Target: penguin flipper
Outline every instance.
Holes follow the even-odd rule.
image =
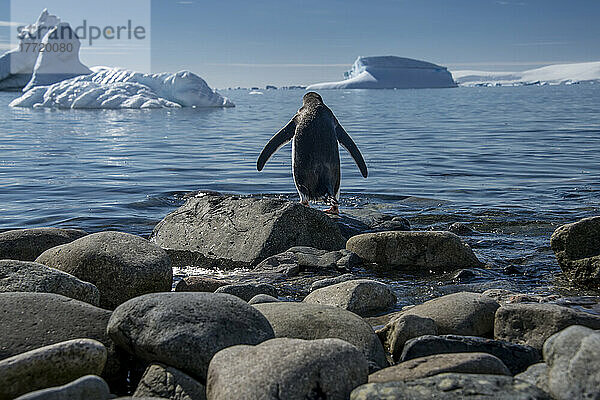
[[[295,133],[296,124],[294,117],[290,122],[272,137],[261,152],[257,161],[257,170],[260,171],[264,168],[264,166],[271,156],[280,148],[292,139]]]
[[[368,172],[366,164],[360,151],[352,139],[347,133],[342,126],[338,123],[336,126],[336,134],[338,142],[350,153],[359,168],[361,173],[364,178],[367,178]]]

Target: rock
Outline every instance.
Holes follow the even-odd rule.
[[[251,305],[258,304],[266,303],[279,302],[280,300],[272,296],[270,296],[266,294],[259,294],[251,298],[248,303]]]
[[[11,260],[0,260],[0,292],[31,292],[54,293],[89,303],[97,306],[99,303],[99,291],[93,284],[79,280],[78,278],[64,272],[34,262]]]
[[[409,221],[401,216],[394,216],[363,208],[347,208],[342,215],[335,217],[343,237],[349,239],[350,237],[365,233],[387,231],[407,231],[411,229]]]
[[[361,260],[357,255],[345,249],[333,251],[322,250],[310,247],[302,246],[295,246],[282,253],[270,257],[261,262],[254,268],[253,272],[274,273],[278,273],[284,276],[294,276],[302,272],[317,272],[324,270],[347,271],[360,264]]]
[[[437,335],[438,331],[437,326],[432,319],[409,314],[403,315],[389,322],[384,328],[377,332],[381,340],[385,347],[391,355],[394,361],[398,361],[402,355],[402,351],[406,342],[411,339],[425,335]]]
[[[548,385],[548,368],[546,363],[537,363],[532,365],[523,372],[515,375],[515,379],[522,380],[537,387],[546,392],[549,392]]]
[[[43,389],[20,396],[16,400],[105,400],[111,398],[110,390],[106,382],[98,376],[92,375],[87,375],[61,386]]]
[[[146,370],[133,395],[134,398],[145,397],[160,397],[175,400],[206,400],[206,390],[204,386],[186,374],[174,368],[161,364],[151,364]]]
[[[155,228],[150,240],[167,250],[172,257],[175,266],[196,265],[209,268],[218,267],[224,268],[247,267],[254,265],[269,257],[283,252],[294,246],[308,246],[330,251],[344,248],[345,241],[335,223],[324,213],[318,210],[282,200],[206,194],[201,197],[190,198],[182,207],[166,216]]]
[[[384,326],[394,319],[400,317],[403,313],[403,311],[394,311],[392,312],[372,317],[368,317],[362,318],[374,328],[372,329],[380,330],[384,328]]]
[[[283,337],[310,340],[314,339],[337,338],[345,341],[357,347],[364,355],[369,362],[371,371],[375,371],[388,365],[382,345],[377,336],[366,322],[356,314],[334,307],[315,304],[291,302],[281,302],[277,303],[258,304],[254,307],[265,316],[273,328],[276,337]]]
[[[368,368],[367,363],[362,353],[349,343],[336,339],[303,340],[299,339],[278,338],[267,341],[256,346],[235,346],[222,350],[216,354],[210,363],[207,382],[207,398],[211,400],[222,399],[270,399],[275,400],[284,399],[288,400],[321,399],[347,399],[354,388],[367,381]]]
[[[450,232],[436,231],[413,231],[405,232],[397,231],[395,232],[367,233],[350,238],[346,245],[347,249],[354,252],[365,261],[375,263],[381,268],[405,271],[445,271],[462,268],[477,267],[482,265],[468,245],[462,242],[458,236]]]
[[[528,366],[539,361],[540,355],[537,350],[529,346],[520,345],[508,342],[488,339],[470,336],[446,335],[438,336],[430,335],[427,335],[412,339],[406,342],[403,352],[400,358],[401,362],[413,359],[436,354],[459,353],[486,353],[494,355],[502,361],[513,374],[524,371]]]
[[[600,216],[583,219],[574,223],[564,225],[557,228],[551,237],[551,245],[561,269],[567,278],[576,283],[597,287],[600,286]]]
[[[68,243],[87,235],[86,231],[74,229],[44,228],[32,228],[26,229],[12,230],[0,233],[0,259],[5,259],[27,261],[33,261],[41,254],[45,251],[53,247]]]
[[[249,301],[251,299],[255,296],[261,294],[265,294],[277,298],[278,294],[277,288],[272,285],[268,284],[256,284],[249,283],[245,284],[235,284],[223,286],[217,289],[214,293],[224,293],[233,295],[240,298],[245,301]]]
[[[75,339],[35,349],[0,361],[0,400],[10,400],[18,396],[32,391],[65,384],[88,374],[100,374],[105,366],[107,355],[107,350],[100,342],[88,339]]]
[[[313,282],[310,288],[311,292],[321,288],[348,281],[357,279],[355,275],[349,273],[345,274],[335,277],[322,279],[317,281]]]
[[[172,271],[168,255],[161,249],[141,237],[125,233],[109,231],[91,234],[67,244],[55,247],[46,251],[37,258],[36,262],[64,271],[95,285],[100,292],[100,305],[105,308],[112,309],[129,299],[148,293],[166,291],[170,291],[172,283]]]
[[[179,281],[176,286],[175,289],[176,292],[214,292],[220,287],[225,286],[231,284],[231,282],[224,281],[216,279],[200,276],[188,276]]]
[[[397,299],[392,290],[385,284],[376,281],[365,279],[347,281],[312,291],[303,301],[309,303],[328,305],[339,307],[350,311],[362,316],[368,316],[385,311],[395,306]]]
[[[510,304],[500,307],[496,313],[494,328],[494,338],[509,341],[516,343],[528,345],[540,350],[547,339],[554,334],[571,325],[581,325],[600,330],[600,316],[552,304]]]
[[[448,372],[476,374],[503,375],[511,375],[510,372],[501,360],[494,356],[486,353],[451,353],[447,354],[438,354],[409,360],[381,370],[369,375],[369,383],[378,383],[413,380]]]
[[[351,400],[394,400],[398,399],[425,400],[487,399],[502,400],[551,400],[548,395],[536,387],[525,382],[507,376],[495,375],[449,373],[444,373],[430,377],[409,381],[402,382],[370,383],[359,387],[353,391],[350,397]]]
[[[213,355],[221,349],[239,344],[256,344],[274,337],[273,329],[265,317],[254,308],[235,296],[224,294],[193,292],[170,292],[144,295],[128,301],[115,309],[109,321],[107,331],[111,338],[120,346],[132,354],[144,360],[161,362],[190,374],[204,383],[209,362]]]
[[[472,235],[474,232],[472,228],[471,228],[466,224],[459,222],[454,222],[448,227],[448,231],[460,236],[465,236]]]

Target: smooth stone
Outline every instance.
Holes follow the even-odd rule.
[[[250,301],[254,296],[262,294],[268,295],[277,298],[278,296],[278,291],[276,287],[272,285],[268,284],[261,283],[257,284],[253,283],[248,283],[244,284],[235,284],[223,286],[218,288],[214,293],[221,293],[230,294],[240,298],[245,301]]]
[[[251,305],[257,304],[268,303],[276,302],[280,302],[280,300],[279,299],[269,295],[265,294],[258,294],[250,299],[248,303]]]
[[[27,261],[33,261],[41,254],[45,251],[53,247],[68,243],[87,235],[86,231],[75,229],[41,228],[12,230],[0,233],[0,259],[5,259]]]
[[[519,373],[523,371],[530,365],[540,360],[540,353],[535,349],[529,346],[520,345],[508,342],[469,336],[447,335],[440,336],[427,335],[409,340],[405,345],[403,352],[400,358],[401,362],[413,359],[436,354],[459,353],[471,353],[471,352],[492,354],[501,360],[513,374]]]
[[[82,301],[97,306],[99,305],[99,291],[93,284],[83,281],[69,274],[47,266],[33,262],[12,260],[0,260],[0,292],[30,292],[53,293]]]
[[[367,362],[361,352],[354,346],[339,339],[329,339],[307,340],[284,338],[278,338],[267,341],[256,346],[233,346],[220,351],[211,359],[207,382],[207,396],[208,400],[235,399],[294,400],[317,399],[340,400],[347,399],[353,389],[367,381],[368,371]]]
[[[206,387],[186,374],[172,367],[156,363],[148,366],[133,395],[134,398],[145,397],[160,397],[175,400],[206,400]]]
[[[104,308],[113,309],[120,304],[132,298],[148,293],[170,291],[173,277],[170,260],[165,251],[139,236],[118,232],[108,231],[91,234],[67,244],[52,248],[46,251],[37,258],[36,262],[64,271],[95,285],[100,292],[100,305]]]
[[[107,358],[107,349],[100,342],[89,339],[75,339],[35,349],[0,361],[0,400],[10,400],[17,396],[41,389],[62,385],[88,374],[99,375],[104,368]]]
[[[409,314],[403,315],[390,321],[385,327],[377,332],[382,342],[394,361],[399,361],[405,344],[408,340],[425,335],[438,335],[438,327],[432,319]]]
[[[354,274],[349,273],[338,276],[319,280],[312,283],[310,288],[311,292],[321,288],[348,281],[358,279]]]
[[[303,301],[306,303],[328,305],[342,308],[355,313],[361,316],[370,316],[390,309],[395,306],[397,299],[395,295],[388,285],[380,282],[366,279],[359,279],[344,282],[318,289],[310,293]]]
[[[507,304],[497,310],[495,318],[494,333],[494,338],[528,345],[540,350],[547,339],[554,334],[571,325],[581,325],[600,330],[600,316],[553,304]]]
[[[409,360],[381,370],[369,375],[369,383],[378,383],[413,380],[448,372],[478,374],[501,375],[511,375],[511,373],[501,360],[491,354],[483,353],[450,353],[446,354],[438,354]]]
[[[525,381],[531,384],[536,386],[545,392],[549,392],[548,385],[548,368],[546,363],[537,363],[528,367],[525,371],[514,376],[516,380],[517,379]]]
[[[107,333],[117,344],[128,352],[144,360],[151,362],[156,361],[176,368],[195,377],[204,383],[210,359],[215,353],[224,348],[240,344],[257,344],[274,337],[273,329],[265,317],[253,307],[237,297],[227,294],[195,292],[170,292],[144,295],[130,300],[116,308],[108,322]]]
[[[178,282],[175,288],[175,292],[214,292],[220,287],[225,286],[231,284],[231,282],[224,281],[216,279],[200,276],[190,276],[184,278]]]
[[[450,232],[440,231],[396,231],[392,232],[369,233],[351,237],[346,244],[346,248],[355,253],[365,261],[375,263],[381,268],[406,271],[446,271],[463,268],[478,267],[482,265],[468,245],[462,242],[458,236]]]
[[[107,383],[99,377],[94,375],[87,375],[61,386],[48,388],[36,391],[20,396],[16,400],[106,400],[111,398],[110,391]]]

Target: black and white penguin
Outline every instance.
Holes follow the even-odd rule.
[[[339,214],[340,172],[338,142],[348,150],[359,168],[363,177],[366,178],[368,174],[367,166],[357,146],[338,121],[331,110],[324,104],[320,95],[314,92],[304,94],[302,106],[287,125],[272,137],[262,151],[257,162],[257,168],[260,172],[268,160],[276,151],[288,142],[292,140],[292,170],[296,187],[302,204],[308,205],[308,201],[323,200],[327,201],[332,207],[325,212]]]

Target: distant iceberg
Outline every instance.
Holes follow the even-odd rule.
[[[452,77],[445,67],[423,61],[393,56],[379,56],[375,57],[358,57],[351,69],[344,74],[345,80],[336,82],[328,82],[309,85],[306,90],[333,89],[404,89],[427,88],[451,88],[457,86]]]

